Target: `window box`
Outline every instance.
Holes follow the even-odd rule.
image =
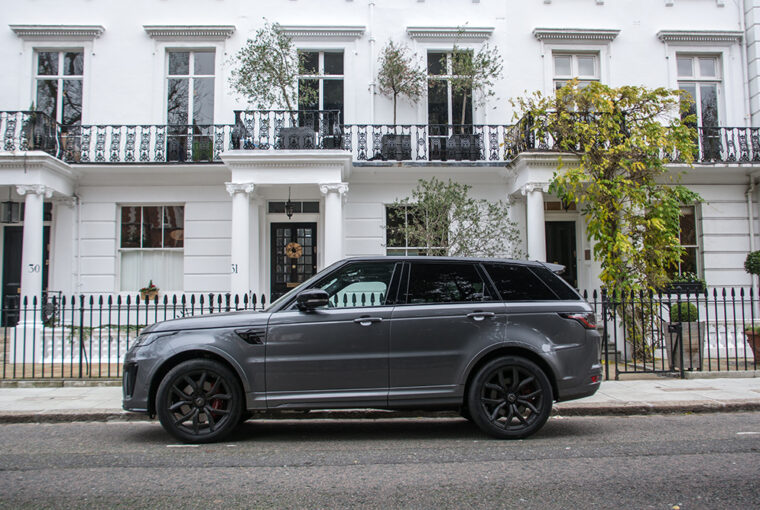
[[[403,135],[387,134],[382,136],[381,143],[381,154],[382,160],[411,160],[411,135]]]
[[[669,294],[694,294],[703,293],[705,290],[705,285],[701,282],[669,282],[663,290],[664,293]]]

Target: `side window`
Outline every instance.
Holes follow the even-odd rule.
[[[314,287],[325,290],[328,294],[331,307],[357,307],[380,306],[385,304],[394,268],[396,262],[359,262],[347,266],[319,281]]]
[[[484,264],[497,289],[505,301],[525,301],[548,300],[556,300],[557,296],[526,266],[505,264]]]
[[[531,270],[533,272],[541,278],[542,282],[548,286],[556,295],[561,300],[578,300],[583,298],[572,288],[570,284],[561,277],[545,267],[532,267]]]
[[[412,263],[410,273],[407,297],[407,303],[411,304],[428,303],[448,303],[482,301],[489,301],[493,299],[488,287],[472,263],[432,263]]]

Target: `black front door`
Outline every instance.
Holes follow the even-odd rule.
[[[317,271],[317,252],[316,223],[271,223],[271,301],[275,300],[289,290],[311,277]]]
[[[561,221],[557,222],[545,222],[546,244],[546,258],[547,262],[564,265],[566,268],[564,273],[560,275],[563,278],[575,288],[578,288],[577,273],[576,244],[576,235],[575,222],[571,221]]]
[[[2,326],[14,326],[18,324],[21,286],[21,273],[23,234],[23,226],[4,226],[2,289]],[[50,226],[43,226],[43,244],[44,248],[43,259],[43,290],[47,290],[48,276]]]

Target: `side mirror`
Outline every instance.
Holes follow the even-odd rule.
[[[296,303],[299,310],[305,311],[328,305],[329,299],[327,292],[321,289],[307,289],[297,295]]]

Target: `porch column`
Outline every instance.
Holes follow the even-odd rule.
[[[325,197],[325,204],[324,223],[325,227],[324,238],[324,265],[327,266],[343,258],[342,199],[348,190],[348,183],[330,183],[328,184],[320,184],[320,191]]]
[[[39,308],[41,304],[42,290],[43,256],[43,218],[44,198],[52,198],[53,190],[45,185],[21,185],[16,187],[19,195],[25,196],[22,254],[21,287],[22,310],[20,319],[25,322],[29,322],[33,320],[31,312],[32,302],[35,297],[37,298],[37,321],[39,321]],[[26,318],[23,309],[23,301],[26,297],[28,303],[29,311]]]
[[[528,251],[529,260],[546,261],[546,247],[545,226],[544,199],[543,195],[548,189],[548,183],[529,183],[524,186],[521,191],[526,198],[527,247]]]
[[[231,268],[230,293],[241,296],[249,292],[250,288],[250,242],[249,238],[250,232],[250,196],[253,192],[255,187],[253,183],[225,183],[226,188],[232,199],[231,244]]]

